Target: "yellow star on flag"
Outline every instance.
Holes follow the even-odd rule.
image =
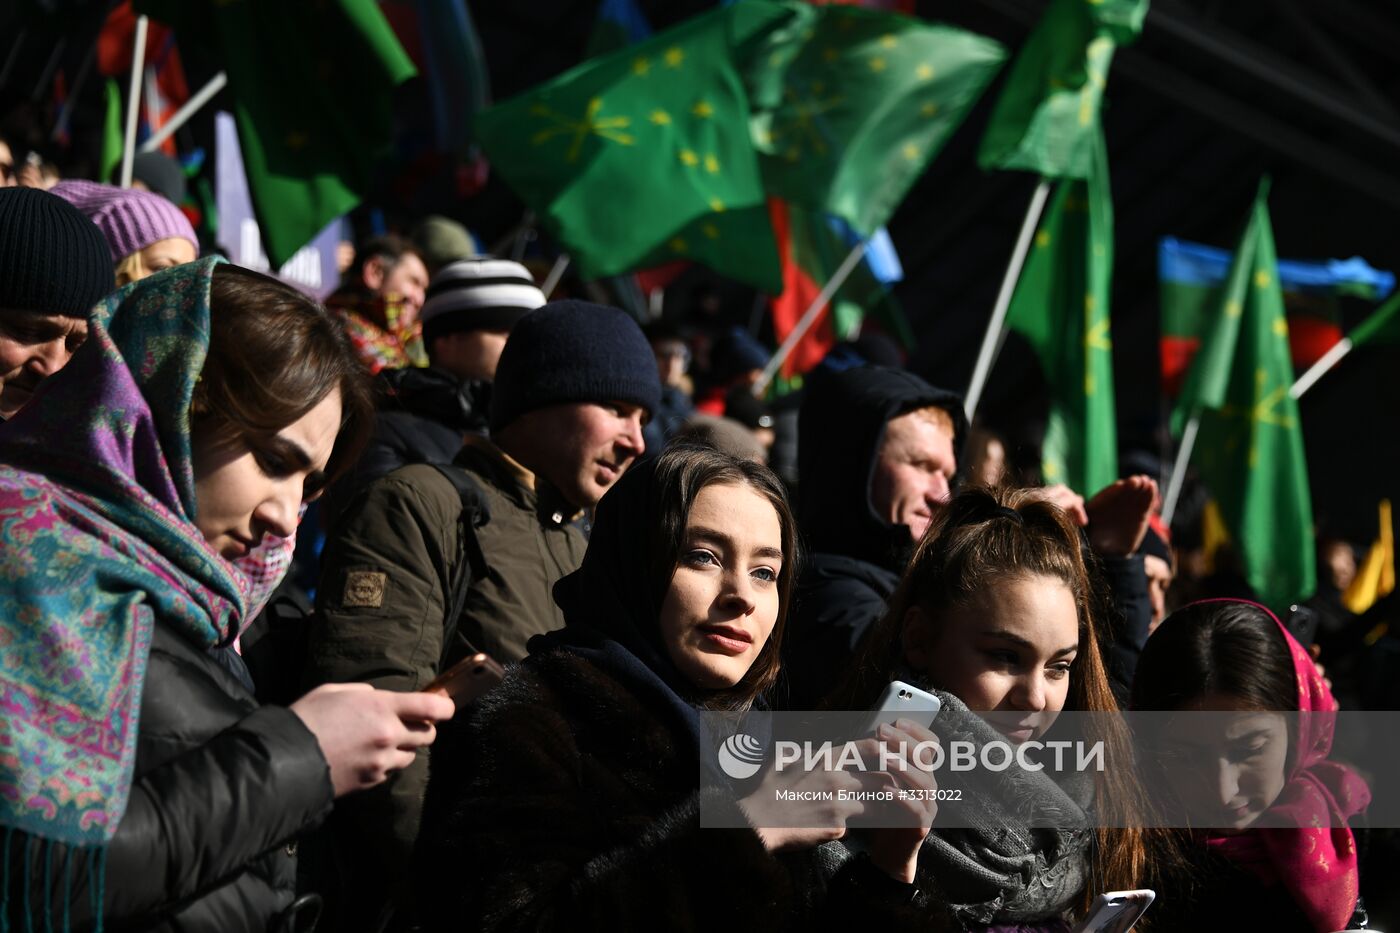
[[[920,154],[919,147],[913,143],[906,143],[903,148],[903,154],[909,161],[916,161]]]
[[[695,103],[692,108],[692,113],[696,116],[704,119],[713,115],[714,111],[713,107],[706,100],[700,100]]]
[[[651,66],[649,60],[643,56],[635,59],[632,65],[632,70],[635,75],[644,76],[648,74]]]
[[[885,59],[881,57],[874,57],[869,62],[869,66],[873,72],[881,72],[886,69],[887,63]]]
[[[665,63],[669,68],[676,69],[682,64],[685,58],[685,51],[678,47],[670,47],[664,54],[664,59]]]
[[[718,198],[711,198],[709,205],[712,211],[716,213],[721,213],[725,211],[726,207],[723,201]]]
[[[916,69],[916,75],[922,80],[930,80],[934,77],[935,71],[932,65],[926,63],[919,65]]]
[[[1261,270],[1256,273],[1255,280],[1256,285],[1261,288],[1267,288],[1271,282],[1271,278],[1266,271]]]
[[[887,34],[880,39],[881,46],[887,49],[894,49],[897,45],[897,40],[895,36],[891,34]]]
[[[652,112],[649,118],[651,123],[659,126],[671,124],[671,118],[667,112],[663,110],[657,109]]]
[[[669,244],[668,244],[671,250],[678,253],[685,253],[688,247],[686,242],[683,238],[677,237],[670,240]]]
[[[932,117],[938,114],[939,110],[938,104],[931,102],[929,102],[922,105],[920,109],[921,114],[925,117]]]
[[[720,170],[720,166],[717,157],[713,154],[707,154],[704,159],[704,166],[707,172],[713,174],[717,174]]]
[[[702,232],[708,239],[718,239],[720,235],[718,228],[713,223],[706,223],[702,225]]]
[[[700,163],[699,157],[692,151],[687,149],[680,151],[679,158],[682,163],[688,166],[694,166]]]

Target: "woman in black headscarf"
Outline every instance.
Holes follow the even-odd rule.
[[[700,811],[732,826],[751,827],[751,806],[718,781],[700,783],[703,710],[751,710],[778,675],[780,640],[796,567],[796,528],[779,481],[767,468],[703,448],[676,447],[631,470],[601,502],[583,566],[554,589],[568,626],[531,642],[531,653],[481,705],[465,733],[435,752],[419,850],[422,918],[430,930],[585,929],[710,928],[780,930],[811,922],[850,923],[852,916],[898,929],[928,920],[907,908],[916,891],[909,883],[923,834],[905,829],[873,831],[869,857],[853,860],[820,896],[808,882],[811,847],[844,833],[839,814],[822,830],[701,828]]]

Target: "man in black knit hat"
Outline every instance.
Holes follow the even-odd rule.
[[[578,301],[555,301],[518,319],[496,366],[490,413],[490,439],[470,434],[451,466],[408,465],[374,481],[349,500],[327,542],[308,649],[307,687],[329,682],[366,682],[385,689],[420,690],[449,665],[479,649],[504,663],[521,660],[531,636],[562,627],[564,618],[551,597],[554,583],[580,566],[587,542],[574,520],[593,506],[645,449],[641,427],[659,405],[660,382],[652,350],[638,325],[620,310]],[[330,928],[341,930],[373,929],[386,905],[403,894],[427,777],[427,755],[380,787],[340,806],[328,824],[334,863],[322,869],[329,885]],[[451,605],[461,592],[460,612]]]
[[[92,307],[116,286],[110,252],[99,227],[64,199],[35,188],[11,187],[0,189],[0,419],[10,419],[25,405],[42,380],[63,367],[87,336],[87,317]]]

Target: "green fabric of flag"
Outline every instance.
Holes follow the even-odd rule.
[[[371,187],[377,162],[392,144],[393,90],[416,71],[374,0],[137,0],[137,10],[175,27],[178,42],[201,44],[227,72],[251,198],[272,267],[279,267],[332,220],[356,206]]]
[[[1193,459],[1204,482],[1219,502],[1222,517],[1240,555],[1247,579],[1263,603],[1279,609],[1311,596],[1315,588],[1313,522],[1309,485],[1297,402],[1288,394],[1294,379],[1275,249],[1266,202],[1268,183],[1261,184],[1249,222],[1235,254],[1222,301],[1189,374],[1178,415],[1186,417],[1199,410],[1201,422]]]
[[[1005,60],[1006,52],[998,43],[966,31],[893,14],[847,6],[814,7],[800,4],[789,21],[769,34],[748,65],[755,142],[762,154],[763,179],[769,192],[793,204],[838,215],[865,237],[886,223],[912,185],[947,141]]]
[[[1022,335],[1036,351],[1049,388],[1050,414],[1041,457],[1045,482],[1064,483],[1087,498],[1118,478],[1116,425],[1109,308],[1113,254],[1113,218],[1106,150],[1101,130],[1095,133],[1095,169],[1088,179],[1061,181],[1041,222],[1008,310],[1007,326]]]
[[[1043,17],[1018,54],[994,108],[980,146],[978,160],[983,169],[1021,169],[1054,178],[1087,178],[1092,170],[1095,130],[1111,61],[1117,46],[1132,41],[1140,31],[1149,0],[1052,0]]]
[[[536,212],[544,226],[566,247],[584,278],[601,278],[680,259],[697,261],[725,275],[772,292],[781,289],[781,270],[767,211],[763,181],[749,131],[748,98],[737,62],[746,61],[759,37],[794,16],[792,7],[749,1],[703,14],[642,42],[578,66],[542,86],[497,105],[479,115],[476,126],[479,140],[495,168]]]
[[[1349,334],[1348,338],[1354,346],[1372,343],[1400,343],[1400,290],[1394,295]]]
[[[105,88],[106,107],[98,178],[104,182],[119,183],[120,180],[115,178],[115,173],[122,160],[124,145],[121,90],[115,79],[108,79]]]

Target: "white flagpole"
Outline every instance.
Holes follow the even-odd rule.
[[[1032,238],[1049,194],[1051,181],[1043,177],[1034,193],[1029,205],[1009,263],[985,334],[965,401],[965,408],[968,420],[972,421],[998,351],[1007,311],[1028,252]]]
[[[1290,396],[1295,400],[1299,398],[1306,392],[1324,375],[1338,364],[1352,349],[1353,345],[1350,339],[1344,337],[1335,344],[1304,373],[1297,380],[1290,389]]]
[[[144,61],[148,24],[148,18],[144,14],[137,19],[133,52],[132,69],[127,102],[126,123],[120,181],[120,186],[124,188],[131,187],[138,112],[144,67]]]
[[[1198,409],[1186,425],[1176,461],[1171,474],[1162,510],[1163,523],[1170,528],[1183,486],[1187,467],[1193,450],[1200,424],[1201,414]]]
[[[220,71],[202,88],[177,110],[167,122],[141,145],[139,152],[147,152],[155,150],[170,136],[192,118],[194,114],[227,84],[226,72]]]
[[[562,252],[556,259],[541,288],[542,292],[547,301],[551,295],[566,271],[570,263],[570,255]]]
[[[853,247],[843,262],[766,365],[752,389],[754,397],[761,397],[784,362],[809,329],[815,324],[821,313],[864,255],[866,250],[866,241],[862,240]]]

